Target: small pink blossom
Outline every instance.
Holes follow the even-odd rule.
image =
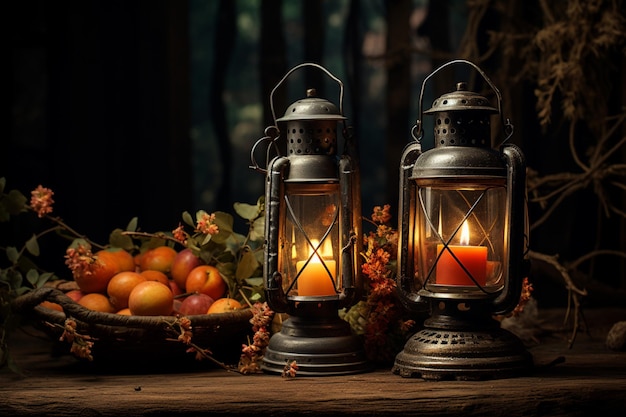
[[[31,196],[30,207],[39,215],[37,216],[41,218],[53,211],[52,206],[55,203],[52,197],[54,194],[51,190],[40,185],[36,189],[31,192]]]
[[[172,232],[173,237],[177,240],[181,242],[186,243],[188,236],[188,235],[184,230],[184,229],[183,225],[179,223],[179,226],[175,229]]]
[[[65,263],[72,272],[74,277],[81,276],[88,276],[92,274],[97,266],[97,259],[93,254],[90,246],[79,245],[75,248],[71,247],[66,250]]]
[[[391,219],[390,209],[390,205],[389,204],[385,204],[382,208],[379,206],[375,206],[373,210],[373,213],[371,217],[374,222],[379,223],[381,224],[386,223]]]
[[[298,368],[297,362],[294,360],[291,362],[286,364],[284,368],[281,376],[284,378],[295,378],[296,374],[297,374]]]
[[[203,213],[200,219],[197,223],[196,230],[197,231],[204,234],[213,235],[219,233],[219,228],[214,222],[216,217],[215,213],[210,214],[206,213]]]

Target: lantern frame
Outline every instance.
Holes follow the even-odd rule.
[[[441,66],[423,80],[419,104],[419,118],[411,131],[414,141],[406,146],[400,162],[399,237],[397,287],[404,307],[415,313],[429,313],[422,330],[413,335],[396,357],[392,372],[405,377],[421,377],[425,379],[483,379],[507,377],[526,371],[532,363],[532,359],[518,338],[501,327],[493,315],[510,313],[519,302],[524,278],[528,272],[527,248],[528,242],[524,155],[516,145],[506,143],[513,134],[513,125],[502,117],[500,92],[479,67],[467,60],[453,60]],[[455,64],[468,64],[481,75],[496,95],[498,106],[492,107],[487,99],[475,93],[466,91],[464,83],[457,84],[457,92],[445,94],[434,101],[433,108],[422,113],[423,92],[427,81],[442,69]],[[442,115],[435,125],[435,143],[432,149],[422,151],[422,118],[424,114]],[[474,246],[450,246],[467,222],[475,222],[475,230],[483,240]],[[492,149],[490,119],[493,114],[499,114],[506,137],[498,150]],[[475,269],[469,268],[470,263],[478,265]],[[436,126],[444,118],[444,126]]]
[[[339,309],[355,304],[360,296],[362,283],[359,256],[362,245],[360,238],[361,227],[360,185],[356,149],[343,115],[343,83],[322,66],[312,63],[304,63],[293,67],[279,82],[270,93],[270,103],[274,124],[265,130],[266,136],[256,142],[251,153],[252,167],[266,175],[265,194],[265,206],[264,288],[268,304],[274,311],[288,314],[288,319],[282,322],[281,331],[272,335],[263,359],[262,370],[271,373],[282,373],[286,362],[297,361],[298,374],[316,376],[347,374],[367,371],[369,367],[360,339],[352,332],[350,325],[339,317]],[[307,89],[307,97],[297,101],[287,108],[284,117],[276,119],[273,100],[274,93],[293,72],[307,66],[320,69],[340,86],[339,108],[330,102],[316,97],[315,89]],[[266,169],[260,167],[255,161],[254,152],[260,144],[267,144]],[[338,157],[337,128],[338,123],[345,124],[341,130],[345,138],[344,151]],[[305,280],[316,280],[309,287],[315,291],[302,296]],[[327,243],[333,246],[329,256],[321,250]],[[286,146],[285,156],[280,151],[282,140]],[[317,293],[323,287],[324,291]]]

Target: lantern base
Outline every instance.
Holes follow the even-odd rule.
[[[296,361],[298,367],[297,375],[312,376],[323,376],[353,374],[369,371],[370,369],[360,338],[353,334],[349,324],[338,317],[330,318],[315,319],[293,316],[282,323],[282,328],[280,332],[273,335],[266,350],[261,367],[263,371],[270,373],[282,373],[289,362]]]
[[[469,322],[455,328],[439,324],[452,322],[448,320],[443,320],[439,317],[425,321],[425,328],[414,335],[407,341],[403,350],[396,357],[392,372],[403,377],[420,377],[427,380],[483,380],[505,378],[520,376],[529,371],[533,364],[532,356],[526,350],[520,339],[510,332],[501,328],[499,322],[488,318],[489,325],[478,326],[479,330],[472,330]]]

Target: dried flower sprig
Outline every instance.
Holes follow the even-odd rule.
[[[286,378],[295,378],[297,374],[298,368],[297,362],[294,360],[290,362],[288,360],[281,374],[281,377]]]
[[[183,316],[177,316],[174,321],[164,321],[167,327],[177,338],[168,338],[165,340],[180,342],[188,346],[187,353],[195,353],[195,360],[201,360],[205,359],[228,371],[236,371],[236,370],[215,358],[210,350],[201,347],[192,341],[193,337],[192,324],[191,320],[187,317]]]
[[[396,296],[396,284],[395,280],[398,243],[398,233],[389,223],[392,217],[390,211],[390,205],[375,206],[370,219],[363,219],[373,225],[375,229],[363,236],[364,244],[362,271],[366,278],[366,298],[350,308],[343,316],[351,325],[357,334],[363,335],[365,353],[372,362],[386,363],[393,359],[404,344],[411,328],[415,325],[414,320],[406,318],[404,310]]]
[[[55,323],[45,323],[52,327],[59,327],[63,329],[63,332],[59,338],[59,341],[64,341],[71,344],[70,352],[78,358],[86,359],[89,361],[93,361],[92,350],[95,339],[88,335],[84,335],[78,332],[77,331],[77,321],[71,318],[67,318],[65,321],[63,326]]]
[[[259,373],[262,372],[261,363],[270,339],[270,327],[275,314],[270,308],[266,302],[261,303],[257,302],[251,307],[253,311],[253,316],[250,320],[254,334],[252,343],[244,344],[242,350],[238,366],[240,373],[245,374]]]
[[[53,191],[41,185],[37,186],[31,193],[30,200],[18,190],[6,190],[6,178],[0,177],[0,222],[9,222],[12,218],[24,214],[33,213],[39,218],[50,222],[51,226],[31,236],[21,246],[15,245],[0,248],[7,256],[0,261],[0,368],[7,365],[17,373],[21,372],[12,361],[7,343],[9,329],[14,328],[18,319],[12,313],[10,306],[11,301],[17,297],[29,291],[42,287],[48,282],[60,278],[53,272],[47,271],[38,266],[34,259],[40,255],[39,240],[47,235],[56,234],[65,239],[82,239],[95,247],[103,248],[96,243],[90,241],[67,224],[60,218],[52,215],[54,202]],[[89,358],[92,341],[78,338],[81,342],[72,347],[77,354]]]

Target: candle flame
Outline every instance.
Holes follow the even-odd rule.
[[[317,251],[317,253],[313,250],[319,246],[319,240],[315,239],[311,239],[311,245],[309,248],[309,257],[311,258],[311,262],[317,262],[317,263],[321,262],[320,255],[324,259],[332,259],[333,257],[332,244],[329,240],[325,240],[322,245]]]
[[[470,236],[469,227],[466,219],[463,223],[461,230],[460,240],[460,244],[463,245],[469,245],[470,240]]]

